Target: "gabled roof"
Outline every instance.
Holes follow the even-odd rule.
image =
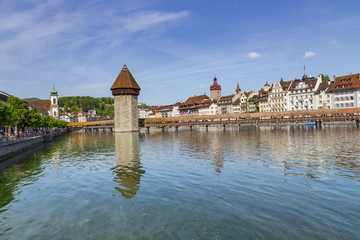
[[[323,90],[324,91],[330,86],[328,82],[324,82],[320,83],[320,84],[318,88],[315,93],[316,94],[321,94],[319,93]]]
[[[240,98],[235,99],[232,103],[234,105],[236,105],[240,104]]]
[[[221,96],[217,103],[219,105],[233,104],[232,103],[232,98],[234,97],[234,93],[233,95],[223,96]]]
[[[309,78],[305,75],[304,74],[303,80],[296,79],[293,81],[292,82],[289,88],[289,90],[296,90],[296,87],[302,82],[308,85],[308,88],[304,88],[307,89],[314,88],[316,86],[317,78],[312,77],[310,78]]]
[[[50,110],[50,106],[51,104],[50,100],[35,100],[33,101],[25,101],[28,105],[30,107],[34,109],[38,112],[42,110]]]
[[[351,89],[356,89],[360,88],[360,73],[356,74],[354,74],[336,77],[334,80],[335,81],[331,83],[327,91],[327,92],[338,91],[346,90]]]
[[[282,86],[283,90],[288,90],[288,89],[290,86],[292,82],[293,81],[280,81],[280,85]]]
[[[186,100],[184,104],[188,105],[189,104],[193,104],[198,103],[198,104],[205,100],[206,99],[211,99],[206,95],[204,94],[202,95],[190,97]]]

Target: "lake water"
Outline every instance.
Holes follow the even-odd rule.
[[[224,131],[215,129],[172,132],[126,133],[72,133],[38,149],[0,164],[0,239],[240,239],[360,239],[360,129],[353,126],[325,126],[321,128],[307,127],[246,127]]]

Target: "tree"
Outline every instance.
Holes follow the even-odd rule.
[[[322,83],[326,83],[330,81],[330,79],[329,75],[325,74],[327,75],[321,74],[322,79]]]
[[[262,88],[257,92],[259,93],[264,91],[264,89]]]
[[[112,105],[108,106],[106,106],[103,112],[103,115],[107,115],[113,118],[114,116],[114,106]]]
[[[9,126],[13,124],[14,124],[15,120],[15,114],[13,110],[10,105],[6,104],[7,103],[0,102],[0,126]]]
[[[70,112],[73,112],[80,111],[80,108],[77,106],[73,106],[70,108]]]
[[[29,123],[28,113],[29,111],[27,104],[25,102],[18,98],[13,96],[10,96],[7,100],[8,103],[12,108],[14,110],[15,118],[14,124],[15,124],[17,128],[22,129],[27,128],[27,127]]]
[[[138,108],[150,108],[150,106],[146,105],[148,104],[143,103],[139,105],[138,104]]]

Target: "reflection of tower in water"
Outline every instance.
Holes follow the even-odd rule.
[[[129,132],[125,133],[115,133],[115,153],[117,166],[112,169],[115,176],[113,180],[121,185],[114,188],[120,192],[122,197],[129,199],[135,196],[140,187],[140,181],[141,175],[146,172],[142,169],[141,170],[140,156],[139,137],[139,133],[133,132]]]

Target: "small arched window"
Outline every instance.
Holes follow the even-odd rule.
[[[56,117],[57,112],[55,110],[54,113],[54,117]]]
[[[56,98],[53,98],[53,104],[56,104]]]

